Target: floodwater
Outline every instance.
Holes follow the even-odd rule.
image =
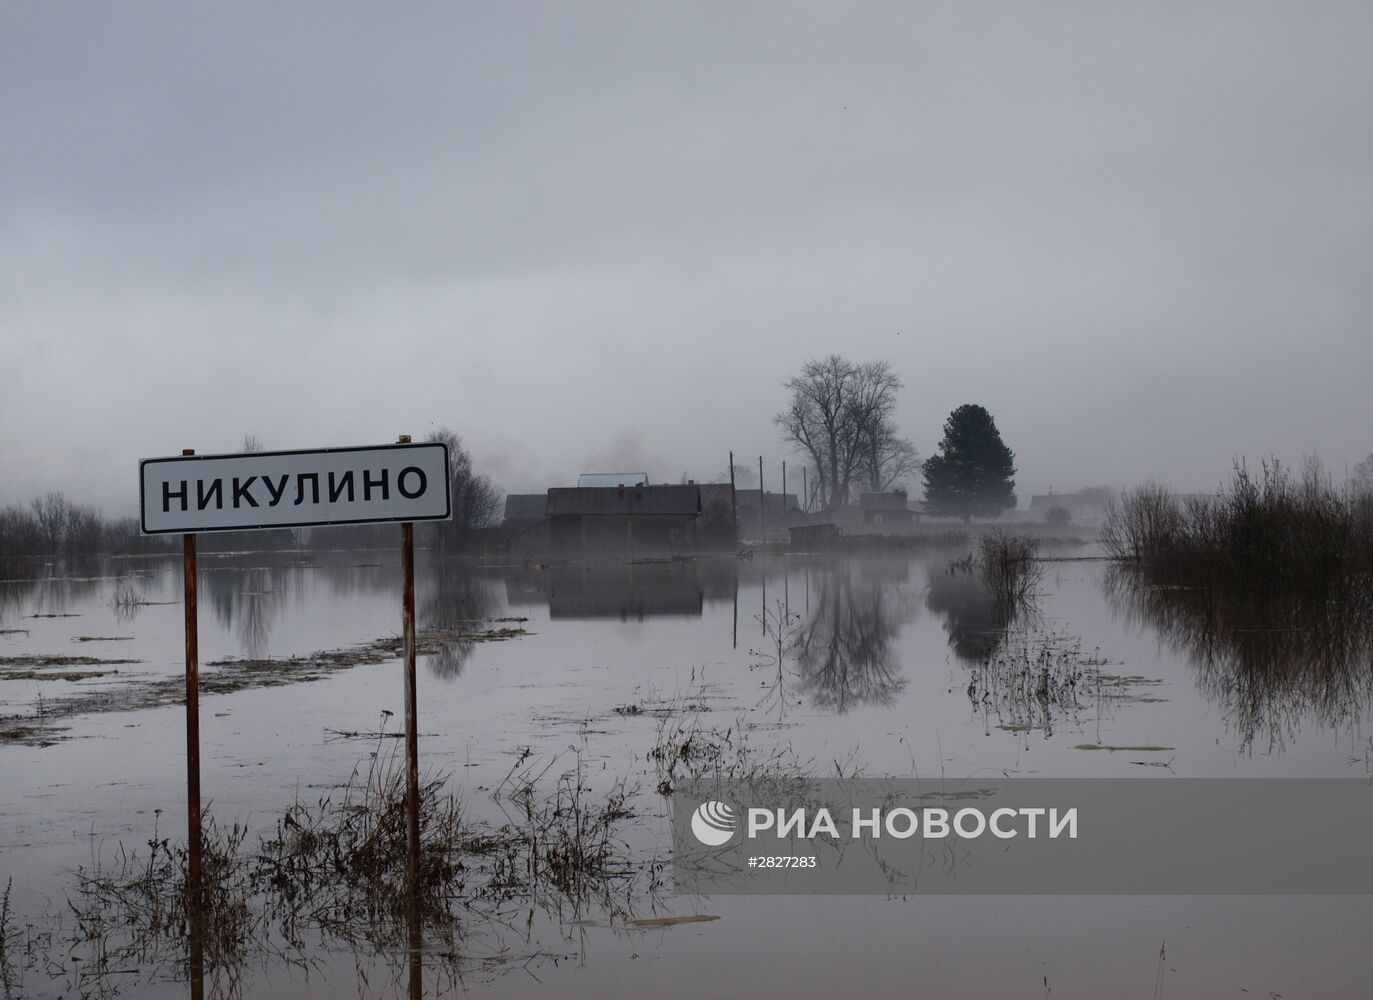
[[[1368,777],[1371,664],[1363,623],[1277,621],[1272,609],[1213,604],[1132,586],[1087,546],[1051,549],[1034,607],[1000,610],[957,548],[832,558],[799,555],[650,562],[502,566],[419,558],[417,589],[420,628],[520,628],[515,637],[452,644],[420,659],[419,697],[422,767],[449,782],[476,813],[494,810],[491,795],[519,760],[547,761],[551,774],[578,765],[596,790],[622,779],[634,792],[625,837],[646,863],[669,853],[669,824],[649,753],[669,720],[690,714],[703,727],[741,727],[753,747],[781,748],[819,773],[1123,777]],[[558,921],[542,913],[492,927],[472,926],[442,957],[426,955],[424,991],[527,997],[996,996],[1000,997],[1367,997],[1373,971],[1367,936],[1373,901],[1360,897],[661,897],[643,902],[646,916],[707,914],[720,919],[636,930],[607,920]],[[74,868],[106,863],[120,843],[139,849],[151,835],[184,836],[184,711],[160,695],[183,671],[180,559],[148,558],[0,583],[0,737],[0,886],[12,879],[11,909],[31,935],[60,925]],[[343,785],[378,742],[356,738],[400,719],[403,678],[398,660],[293,675],[291,663],[201,701],[203,793],[217,819],[270,827],[285,808]],[[225,669],[212,661],[295,657],[370,644],[401,629],[399,560],[389,552],[202,555],[199,630],[203,677]],[[404,952],[359,953],[332,947],[306,968],[262,958],[223,982],[207,972],[208,995],[310,997],[407,995]],[[58,952],[57,961],[25,969],[13,996],[99,995]],[[184,977],[168,969],[130,970],[116,986],[127,996],[190,996]],[[1048,699],[1026,697],[1017,667],[1047,655],[1070,684]],[[54,656],[138,662],[42,665]]]

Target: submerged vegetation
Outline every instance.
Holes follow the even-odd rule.
[[[1247,588],[1331,590],[1373,573],[1373,494],[1360,490],[1335,488],[1313,460],[1298,478],[1277,462],[1263,464],[1257,475],[1238,465],[1229,484],[1212,497],[1181,497],[1159,484],[1146,484],[1124,495],[1108,514],[1101,533],[1101,542],[1112,557],[1135,564],[1154,584],[1196,586],[1242,586]]]
[[[422,784],[420,803],[421,862],[416,885],[407,883],[408,850],[403,759],[379,747],[365,770],[338,792],[311,804],[295,803],[278,817],[272,830],[254,839],[242,823],[225,828],[208,821],[203,835],[203,893],[197,905],[188,883],[188,851],[153,831],[144,853],[119,849],[111,865],[78,870],[68,900],[71,918],[43,949],[71,956],[80,996],[112,996],[168,973],[189,978],[208,973],[219,994],[237,996],[249,962],[269,956],[308,971],[318,948],[370,946],[380,953],[417,948],[453,964],[453,979],[462,979],[462,965],[480,960],[479,935],[542,912],[566,922],[592,913],[617,922],[633,921],[632,897],[655,887],[660,864],[636,862],[618,833],[621,823],[632,816],[622,782],[593,798],[580,756],[558,773],[562,756],[543,762],[524,755],[492,796],[504,821],[474,819],[439,777]],[[51,974],[54,956],[40,954],[29,967]]]
[[[1101,697],[1104,682],[1100,669],[1102,662],[1097,655],[1083,654],[1080,640],[1070,636],[1046,633],[1036,630],[1025,630],[1006,635],[993,652],[974,668],[966,692],[976,711],[983,715],[987,729],[995,717],[998,728],[1013,732],[1042,731],[1045,736],[1053,736],[1056,717],[1062,715],[1072,717]]]
[[[1299,478],[1278,463],[1264,464],[1257,475],[1238,465],[1229,484],[1213,497],[1182,498],[1154,483],[1124,495],[1103,526],[1102,543],[1120,563],[1106,576],[1105,587],[1117,613],[1149,625],[1192,659],[1203,694],[1221,705],[1246,747],[1265,741],[1269,749],[1281,748],[1305,716],[1335,728],[1353,726],[1373,711],[1373,495],[1365,489],[1334,487],[1316,462],[1308,461]]]
[[[1033,599],[1043,576],[1043,567],[1036,562],[1038,543],[1036,539],[1008,536],[998,531],[981,537],[979,545],[981,574],[995,601],[1005,609],[1009,618],[1012,612]]]

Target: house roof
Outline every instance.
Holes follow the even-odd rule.
[[[729,483],[702,483],[697,485],[701,492],[703,506],[729,506],[734,498],[734,489]]]
[[[902,491],[886,491],[884,492],[863,492],[860,497],[860,504],[863,509],[875,509],[879,510],[894,509],[907,509],[907,494]]]
[[[695,516],[701,512],[700,488],[694,485],[659,485],[651,486],[577,488],[553,488],[548,491],[547,515],[672,515]]]
[[[545,517],[546,494],[508,494],[505,501],[504,520],[508,521],[538,519]]]
[[[583,488],[630,486],[648,485],[648,478],[645,472],[619,472],[617,473],[584,473],[579,476],[577,486]]]

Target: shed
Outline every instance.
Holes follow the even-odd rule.
[[[911,524],[915,514],[910,509],[905,491],[899,490],[877,492],[865,492],[860,495],[860,507],[863,513],[864,524],[879,525],[906,525]]]

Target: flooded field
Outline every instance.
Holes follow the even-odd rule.
[[[422,937],[423,992],[537,997],[588,996],[1365,996],[1373,970],[1366,943],[1373,903],[1363,898],[1267,897],[682,897],[671,894],[668,801],[660,792],[707,747],[706,768],[744,759],[822,774],[1091,777],[1364,777],[1371,773],[1369,624],[1351,609],[1260,606],[1143,586],[1084,545],[1045,549],[1031,600],[998,601],[962,545],[852,558],[756,554],[748,558],[502,565],[419,559],[421,762],[429,777],[445,777],[465,816],[494,830],[510,822],[513,786],[580,789],[589,804],[624,795],[614,817],[615,857],[633,870],[582,895],[522,888]],[[184,954],[154,942],[101,964],[98,937],[68,904],[82,873],[118,870],[121,847],[147,855],[149,841],[184,836],[183,634],[179,559],[114,561],[0,583],[0,886],[8,885],[5,996],[189,996]],[[338,796],[394,752],[401,708],[399,565],[390,552],[201,555],[202,773],[204,796],[217,823],[269,837],[292,807]],[[407,941],[276,929],[272,947],[205,968],[206,995],[305,997],[414,995]]]

